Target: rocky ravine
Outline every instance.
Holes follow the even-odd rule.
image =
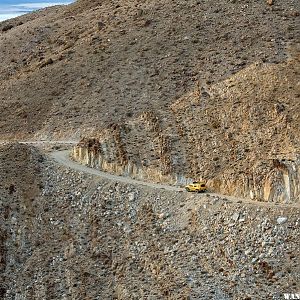
[[[67,169],[52,162],[33,147],[15,144],[2,147],[0,154],[0,165],[1,253],[1,299],[18,299],[182,299],[261,299],[282,298],[282,292],[299,292],[300,269],[299,260],[300,251],[299,208],[269,205],[252,205],[232,202],[224,198],[158,190],[110,181]]]

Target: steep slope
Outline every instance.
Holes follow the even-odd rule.
[[[130,300],[137,299],[219,299],[238,300],[242,299],[283,298],[283,293],[290,293],[299,290],[299,257],[300,251],[299,208],[295,207],[238,203],[219,197],[167,191],[113,181],[70,170],[55,164],[34,148],[15,144],[0,149],[0,298],[4,300],[19,299],[95,299],[99,300],[118,299]]]
[[[165,107],[194,88],[196,84],[204,85],[218,81],[257,61],[278,62],[287,57],[286,48],[289,43],[293,43],[299,39],[299,2],[290,0],[286,1],[280,0],[269,6],[265,1],[255,0],[246,2],[234,1],[167,1],[150,0],[145,2],[135,1],[79,1],[65,8],[53,8],[14,20],[1,23],[0,28],[0,101],[0,132],[2,138],[39,137],[75,137],[97,131],[116,121],[130,119],[149,109],[164,117]],[[14,27],[8,30],[10,24]]]
[[[36,236],[35,240],[27,239],[21,242],[16,236],[14,230],[16,224],[20,225],[18,228],[19,232],[30,237],[34,230],[34,220],[38,217],[40,204],[38,200],[43,187],[41,175],[41,169],[43,158],[37,150],[24,145],[14,144],[9,145],[0,146],[0,298],[5,300],[6,291],[8,286],[17,280],[18,273],[23,267],[24,262],[30,257],[33,245],[38,242],[40,236]]]
[[[205,90],[198,87],[172,104],[164,113],[169,118],[163,119],[152,111],[146,112],[133,121],[116,124],[94,136],[94,139],[85,139],[74,149],[73,158],[83,163],[108,171],[149,180],[170,182],[182,184],[193,178],[208,180],[210,188],[214,191],[232,195],[266,201],[300,202],[300,142],[299,137],[300,115],[299,101],[300,93],[299,79],[300,69],[298,49],[294,48],[291,52],[292,58],[280,64],[254,64],[221,82],[207,86]]]

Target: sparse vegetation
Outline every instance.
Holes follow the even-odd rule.
[[[287,291],[295,291],[299,280],[300,129],[299,82],[299,3],[294,0],[255,0],[251,1],[221,0],[156,0],[138,1],[79,0],[69,6],[49,8],[0,23],[0,298],[5,300],[58,299],[128,300],[223,299],[234,300],[271,299]],[[200,195],[186,193],[181,187],[195,180],[204,180],[209,193]],[[38,140],[37,148],[12,141]],[[71,150],[68,145],[79,143]],[[61,145],[53,140],[65,140]],[[70,152],[59,152],[69,147]]]

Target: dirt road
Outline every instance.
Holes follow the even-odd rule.
[[[70,159],[70,150],[65,150],[63,151],[55,151],[50,153],[50,157],[51,157],[58,163],[74,170],[84,172],[93,175],[100,176],[107,179],[122,182],[128,184],[140,185],[145,186],[152,188],[178,192],[184,192],[186,191],[182,188],[174,186],[159,184],[137,180],[133,179],[133,178],[115,175],[92,168],[82,165]],[[244,204],[256,205],[261,206],[267,206],[271,207],[275,205],[281,207],[295,207],[299,208],[299,204],[288,204],[265,202],[261,202],[255,201],[248,199],[242,199],[231,196],[218,194],[214,193],[207,194],[212,197],[217,197],[222,199],[225,201],[229,201]]]
[[[100,176],[108,179],[126,183],[129,184],[140,185],[147,186],[151,188],[162,189],[172,191],[184,191],[183,189],[178,187],[166,185],[158,184],[147,182],[136,180],[129,177],[119,176],[108,173],[79,164],[71,160],[69,155],[71,151],[67,150],[64,150],[66,151],[60,151],[52,152],[50,155],[54,160],[60,164],[75,170],[84,172],[90,174]]]
[[[133,179],[133,178],[115,175],[92,168],[78,163],[74,161],[70,158],[70,148],[69,150],[57,151],[53,151],[48,154],[52,158],[59,164],[69,168],[89,174],[99,176],[111,180],[122,182],[127,184],[140,185],[152,188],[170,191],[179,192],[186,192],[184,189],[177,186],[166,185],[142,181]],[[265,202],[260,202],[249,199],[236,198],[236,197],[214,193],[207,193],[207,195],[228,201],[244,204],[248,204],[252,205],[274,207],[275,205],[281,207],[291,207],[300,208],[300,203],[289,203],[285,204],[281,203]],[[52,146],[55,145],[63,145],[69,147],[78,143],[78,141],[68,141],[22,141],[18,143],[29,144],[36,146],[40,146],[43,148],[48,145]],[[0,145],[3,144],[9,143],[12,141],[0,141]]]

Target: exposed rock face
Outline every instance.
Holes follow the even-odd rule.
[[[260,201],[290,203],[300,202],[300,161],[298,156],[295,161],[272,159],[258,162],[255,166],[246,173],[236,174],[233,170],[229,170],[218,176],[209,180],[208,183],[210,190],[240,197],[255,199]],[[161,163],[160,167],[156,167],[143,165],[141,160],[129,160],[122,145],[114,149],[117,145],[113,139],[111,142],[111,135],[106,139],[102,140],[98,139],[84,140],[73,149],[72,158],[81,163],[104,171],[126,176],[130,176],[137,179],[163,182],[167,182],[171,184],[183,184],[193,179],[181,175],[172,173],[170,158],[166,159],[166,155],[162,152],[160,158]],[[108,147],[112,151],[123,149],[123,151],[115,152],[120,154],[114,157],[108,150]]]
[[[293,161],[284,160],[280,161],[276,159],[272,160],[259,161],[255,166],[246,173],[236,174],[233,170],[226,172],[220,176],[210,181],[210,184],[213,190],[224,191],[224,193],[246,198],[257,199],[255,200],[270,202],[295,203],[300,201],[300,163],[299,158],[297,160]]]
[[[146,112],[134,121],[125,125],[112,124],[108,129],[102,132],[98,138],[88,139],[83,139],[73,150],[73,158],[82,163],[101,170],[118,174],[146,180],[164,182],[176,182],[176,177],[173,172],[172,155],[172,141],[171,137],[163,133],[157,117],[152,112]]]
[[[300,202],[299,170],[300,166],[300,140],[299,136],[300,118],[299,98],[300,90],[298,81],[299,61],[296,54],[292,60],[277,65],[255,64],[220,83],[204,87],[197,86],[195,91],[177,100],[164,113],[149,111],[130,121],[113,125],[91,138],[83,139],[73,152],[73,158],[80,162],[105,171],[131,176],[145,180],[163,181],[175,184],[183,184],[192,179],[206,179],[211,190],[225,194],[271,202]],[[280,98],[273,99],[277,89],[281,91]]]

